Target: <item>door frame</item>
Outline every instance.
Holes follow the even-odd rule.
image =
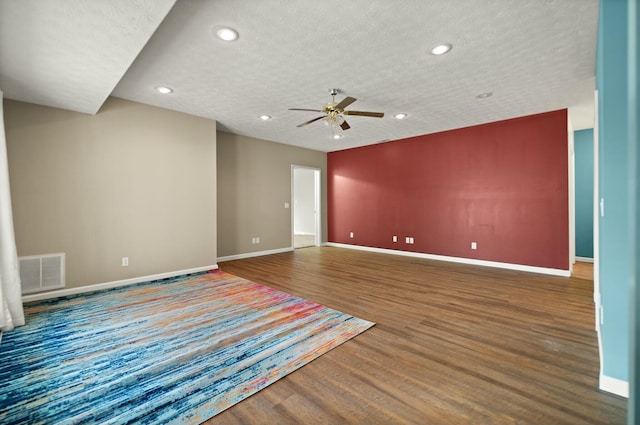
[[[597,333],[600,367],[600,374],[603,369],[603,360],[602,339],[600,329],[602,322],[602,310],[600,288],[600,250],[599,245],[600,235],[599,223],[602,212],[603,214],[604,200],[600,199],[599,176],[600,172],[599,145],[599,97],[598,90],[594,90],[594,97],[595,113],[594,118],[593,141],[594,169],[594,178],[593,183],[594,187],[593,198],[593,257],[594,261],[593,266],[594,290],[593,297],[595,308],[595,329]]]
[[[295,244],[294,240],[295,234],[295,172],[296,169],[305,169],[314,171],[314,221],[315,235],[314,246],[321,246],[322,231],[321,222],[321,213],[322,209],[321,200],[321,168],[291,164],[291,203],[291,247],[295,250]]]

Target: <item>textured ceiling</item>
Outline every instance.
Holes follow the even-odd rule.
[[[27,2],[0,0],[0,86],[8,98],[93,113],[109,95],[215,119],[220,130],[325,151],[332,151],[569,107],[575,129],[592,127],[598,0],[407,0],[400,2],[384,0],[316,1],[292,0],[179,0],[161,23],[172,1],[31,0]],[[313,112],[288,111],[288,107],[318,109],[331,99],[328,90],[334,87],[342,91],[337,100],[349,95],[359,100],[347,109],[385,112],[385,118],[347,117],[351,127],[339,141],[331,138],[332,130],[318,122],[298,129],[296,125],[319,115]],[[228,24],[241,34],[236,42],[222,42],[214,37],[214,27]],[[451,53],[433,57],[428,50],[439,43],[452,43]],[[153,89],[161,84],[174,88],[172,95],[161,95]],[[409,115],[405,120],[395,120],[392,115],[402,111]],[[39,30],[33,33],[29,21],[32,13]],[[53,70],[54,89],[44,84]],[[493,96],[481,100],[475,95],[492,91]],[[264,113],[274,118],[265,122],[257,118]],[[156,25],[157,29],[146,46],[142,46]]]
[[[173,5],[176,0],[0,0],[0,87],[6,98],[93,114],[97,112]]]

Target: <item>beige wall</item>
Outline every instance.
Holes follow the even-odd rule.
[[[292,246],[291,209],[284,209],[284,202],[291,202],[291,165],[309,166],[321,169],[322,205],[322,241],[327,242],[326,153],[218,131],[217,140],[218,198],[218,253],[220,257],[287,248]],[[260,244],[252,244],[252,237],[260,237]]]
[[[210,120],[110,97],[97,115],[89,115],[13,101],[5,100],[4,111],[17,248],[20,256],[66,252],[66,287],[75,287],[216,264],[216,122]],[[121,267],[121,257],[129,257],[129,267]]]

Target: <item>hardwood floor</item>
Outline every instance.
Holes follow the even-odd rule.
[[[315,235],[294,234],[294,248],[303,248],[308,247],[315,246]]]
[[[377,323],[374,327],[206,422],[210,424],[619,424],[625,423],[626,400],[597,390],[599,365],[592,299],[593,283],[587,280],[544,276],[535,274],[327,247],[313,247],[286,253],[220,263],[223,270]]]
[[[593,281],[594,279],[593,263],[581,262],[576,262],[573,267],[572,277],[574,278],[585,279]]]

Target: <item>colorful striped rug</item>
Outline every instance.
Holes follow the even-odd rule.
[[[373,323],[220,271],[214,271],[26,304],[27,325],[5,334],[0,345],[0,424],[71,424],[84,423],[121,424],[200,423],[272,383],[369,328]]]

